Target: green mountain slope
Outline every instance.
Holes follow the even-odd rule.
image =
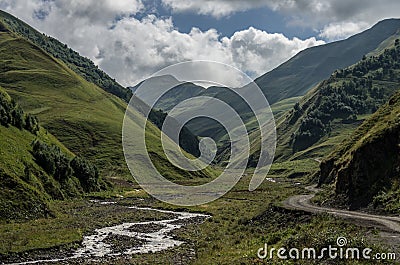
[[[354,64],[361,60],[363,56],[377,49],[384,49],[386,41],[399,35],[400,23],[400,19],[390,19],[380,22],[370,29],[345,40],[310,48],[301,52],[285,63],[268,73],[254,80],[264,93],[272,106],[280,101],[305,95],[313,87],[323,80],[328,78],[335,70],[344,68]],[[166,95],[159,101],[158,106],[161,109],[168,112],[173,106],[185,99],[196,96],[211,96],[225,101],[238,112],[248,126],[248,130],[251,131],[257,127],[254,117],[245,103],[228,89],[224,88],[213,87],[206,89],[187,83],[181,85]],[[227,133],[218,123],[210,119],[202,118],[198,118],[188,123],[187,127],[196,135],[204,137],[206,136],[214,138],[220,147],[224,145],[227,138]],[[154,78],[154,82],[155,86],[168,86],[174,78],[165,76]],[[139,95],[146,102],[146,91]],[[219,152],[223,153],[227,151],[222,148]],[[277,105],[284,105],[284,103]]]
[[[398,92],[387,103],[368,119],[345,141],[321,163],[319,174],[319,184],[331,184],[333,187],[332,192],[328,198],[325,198],[325,203],[332,203],[336,205],[343,205],[355,209],[369,205],[373,202],[375,207],[379,206],[390,212],[396,213],[400,213],[400,194],[399,190],[400,172],[400,92]]]
[[[380,22],[370,29],[342,41],[335,42],[320,46],[310,48],[301,52],[287,62],[268,73],[254,80],[264,92],[271,104],[284,99],[303,95],[314,86],[323,80],[329,77],[333,71],[347,67],[359,61],[366,54],[374,50],[384,41],[399,31],[400,27],[400,19],[389,19]]]
[[[43,126],[74,153],[86,157],[97,165],[102,175],[109,178],[120,177],[131,178],[126,165],[122,149],[121,140],[122,123],[126,107],[126,102],[114,96],[80,76],[60,60],[50,55],[45,51],[20,35],[13,33],[8,26],[0,21],[2,32],[0,32],[0,85],[28,112],[38,116]],[[168,172],[172,178],[183,178],[181,171],[167,161],[160,145],[150,142],[149,149],[152,153],[157,154],[154,158],[159,165],[163,172]],[[158,138],[159,131],[155,126],[150,124],[153,133],[150,137]],[[134,115],[141,116],[140,112],[135,112]],[[202,176],[208,177],[203,171]]]
[[[60,42],[56,39],[45,35],[39,32],[27,24],[11,15],[5,12],[0,10],[0,20],[12,31],[19,34],[39,47],[54,57],[64,62],[68,67],[88,81],[95,84],[110,93],[124,100],[128,102],[132,95],[130,90],[123,87],[101,70],[90,60],[81,56],[75,51],[69,48],[67,45]]]
[[[60,60],[76,73],[89,82],[94,84],[108,92],[120,98],[126,102],[128,102],[132,96],[132,91],[128,88],[124,88],[113,79],[95,65],[92,61],[87,58],[83,57],[78,53],[56,39],[45,35],[39,32],[27,24],[11,15],[0,10],[0,18],[7,28],[33,43],[54,57]],[[199,152],[198,147],[198,141],[196,137],[190,133],[187,133],[182,136],[181,147],[193,155],[198,156]],[[156,123],[164,117],[163,113],[156,112],[151,116],[153,123]]]
[[[62,154],[65,154],[67,159],[71,159],[75,156],[53,136],[40,127],[36,121],[32,127],[30,123],[32,116],[24,112],[9,96],[0,86],[0,178],[1,182],[0,191],[0,220],[25,219],[44,217],[51,214],[48,205],[49,199],[63,199],[71,197],[79,196],[83,191],[78,179],[70,175],[66,178],[57,180],[38,164],[38,158],[33,150],[33,141],[40,140],[43,144],[48,145],[57,146]]]
[[[312,90],[290,111],[277,121],[277,127],[278,143],[276,155],[276,160],[298,159],[308,157],[318,158],[328,153],[338,144],[352,133],[368,115],[373,113],[399,88],[400,82],[400,49],[397,41],[397,45],[392,41],[384,50],[363,59],[358,63],[348,68],[336,71],[329,79],[323,82]]]

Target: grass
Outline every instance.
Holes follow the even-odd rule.
[[[295,160],[278,163],[274,163],[271,167],[269,174],[272,177],[281,177],[292,179],[300,178],[310,175],[318,168],[319,162],[313,159],[309,158],[307,159],[299,160]]]
[[[32,143],[36,138],[49,144],[59,146],[63,152],[72,158],[73,154],[54,137],[41,128],[38,134],[34,135],[25,130],[20,130],[12,126],[8,127],[0,126],[0,177],[2,184],[0,188],[0,219],[4,220],[9,219],[19,219],[23,220],[31,218],[36,218],[50,215],[48,203],[51,198],[61,198],[65,196],[59,183],[49,176],[36,164],[32,154]],[[74,183],[69,181],[68,189],[71,188],[69,192],[73,189]],[[26,174],[25,169],[29,164],[30,174]]]
[[[75,154],[84,156],[93,162],[100,168],[102,176],[111,179],[132,179],[126,165],[121,142],[122,123],[127,105],[120,99],[106,92],[95,85],[88,82],[71,70],[60,61],[52,57],[39,48],[28,41],[9,32],[0,32],[0,85],[23,107],[25,111],[35,113],[43,126]],[[161,171],[173,178],[179,178],[182,174],[177,168],[167,162],[158,141],[152,141],[160,135],[158,129],[150,123],[147,134],[149,151],[157,154],[156,159],[158,164],[162,165]],[[141,119],[141,114],[133,109],[135,118]],[[132,135],[139,135],[140,131],[136,128]],[[212,175],[211,169],[203,174]],[[189,177],[193,178],[192,173],[187,173]]]
[[[84,200],[78,200],[63,202],[52,202],[51,207],[56,214],[54,218],[18,223],[0,224],[0,253],[24,252],[39,248],[60,247],[69,249],[77,246],[84,235],[96,228],[126,222],[145,220],[163,217],[153,212],[140,212],[123,210],[122,205],[143,205],[168,209],[200,212],[211,214],[212,218],[200,225],[191,224],[176,232],[176,237],[188,243],[177,248],[153,254],[135,255],[128,257],[114,257],[112,263],[117,264],[173,264],[177,262],[200,264],[280,264],[278,260],[261,260],[257,258],[257,250],[266,243],[272,247],[293,247],[314,246],[320,248],[334,243],[337,236],[344,236],[351,240],[351,246],[361,247],[366,246],[371,247],[375,251],[386,250],[382,245],[375,245],[376,235],[349,223],[328,215],[312,215],[302,212],[283,209],[279,206],[281,201],[294,194],[299,194],[305,191],[295,182],[307,183],[307,176],[299,177],[295,180],[287,179],[292,174],[315,170],[317,163],[311,159],[301,161],[292,161],[274,164],[270,173],[278,182],[265,181],[260,188],[253,192],[248,191],[249,174],[245,177],[227,194],[214,202],[200,206],[185,208],[168,205],[149,198],[142,190],[132,187],[116,191],[91,194],[97,197],[112,198],[120,203],[112,206],[94,204]],[[348,261],[340,264],[372,264],[367,262]],[[190,258],[191,249],[195,249],[196,255]],[[337,264],[332,261],[326,260],[326,264]],[[114,199],[122,194],[124,199]],[[308,262],[299,264],[313,264]]]
[[[294,105],[301,100],[302,97],[292,97],[294,98],[290,98],[279,101],[275,103],[271,106],[271,109],[274,115],[275,119],[279,119],[284,113],[293,108]]]

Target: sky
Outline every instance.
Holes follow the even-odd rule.
[[[246,73],[252,78],[260,76],[283,63],[302,50],[311,47],[346,38],[367,29],[384,18],[400,18],[400,0],[361,0],[357,1],[339,0],[174,0],[0,0],[0,9],[15,15],[45,34],[52,36],[67,44],[82,55],[91,59],[102,69],[124,86],[132,86],[164,68],[177,63],[194,60],[210,60],[231,65]]]

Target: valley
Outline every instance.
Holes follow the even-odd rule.
[[[399,253],[400,247],[400,91],[400,19],[383,20],[371,28],[347,39],[306,49],[255,81],[270,102],[276,125],[276,152],[271,165],[264,165],[268,170],[265,181],[254,191],[248,190],[262,150],[261,129],[248,105],[227,87],[206,88],[169,76],[157,76],[150,80],[153,89],[163,88],[171,83],[182,82],[161,98],[153,110],[146,105],[146,99],[152,96],[148,91],[137,92],[137,86],[124,87],[88,59],[57,40],[42,33],[8,13],[0,12],[0,264],[356,264],[395,264],[398,260],[337,260],[326,258],[319,260],[284,260],[279,258],[261,259],[258,255],[259,250],[266,245],[276,248],[314,248],[318,250],[337,245],[337,238],[346,238],[348,248],[371,248],[374,253]],[[168,113],[179,102],[197,96],[208,96],[229,103],[242,119],[248,132],[250,152],[244,173],[232,190],[212,202],[194,206],[180,206],[164,203],[152,197],[137,182],[128,167],[135,164],[141,177],[152,176],[152,172],[145,165],[146,155],[137,144],[127,156],[122,134],[123,126],[128,126],[135,140],[143,133],[146,152],[153,165],[168,181],[185,186],[199,186],[216,180],[230,160],[231,152],[229,134],[216,122],[201,118],[186,123],[177,141],[161,130]],[[217,148],[215,160],[201,170],[185,170],[169,160],[163,148],[171,148],[174,158],[182,155],[192,161],[199,156],[199,144],[205,136],[214,139]],[[269,110],[261,109],[260,114],[270,116]],[[139,125],[142,121],[146,125],[143,132]],[[150,110],[149,120],[142,114]],[[180,127],[179,122],[175,120],[174,127]],[[180,197],[177,189],[173,196]]]

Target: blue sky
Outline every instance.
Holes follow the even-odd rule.
[[[302,50],[329,42],[346,38],[367,29],[382,19],[400,17],[400,0],[367,0],[359,1],[337,0],[333,1],[327,0],[101,0],[0,0],[0,9],[7,11],[35,27],[40,31],[57,38],[93,61],[123,85],[133,85],[166,67],[176,63],[193,60],[211,60],[231,65],[255,78],[275,68]]]
[[[148,2],[149,7],[149,11],[144,13],[138,14],[136,17],[140,18],[150,13],[156,14],[158,16],[172,17],[174,24],[179,30],[180,32],[189,33],[194,26],[204,31],[214,28],[223,36],[231,37],[235,32],[253,27],[268,32],[274,33],[279,32],[290,38],[296,37],[303,38],[309,38],[316,35],[316,31],[308,27],[292,25],[289,25],[288,20],[285,16],[274,11],[267,7],[252,9],[231,14],[225,17],[214,17],[210,15],[200,14],[193,12],[185,12],[181,13],[177,12],[173,12],[168,8],[162,5],[160,1],[154,0]]]

